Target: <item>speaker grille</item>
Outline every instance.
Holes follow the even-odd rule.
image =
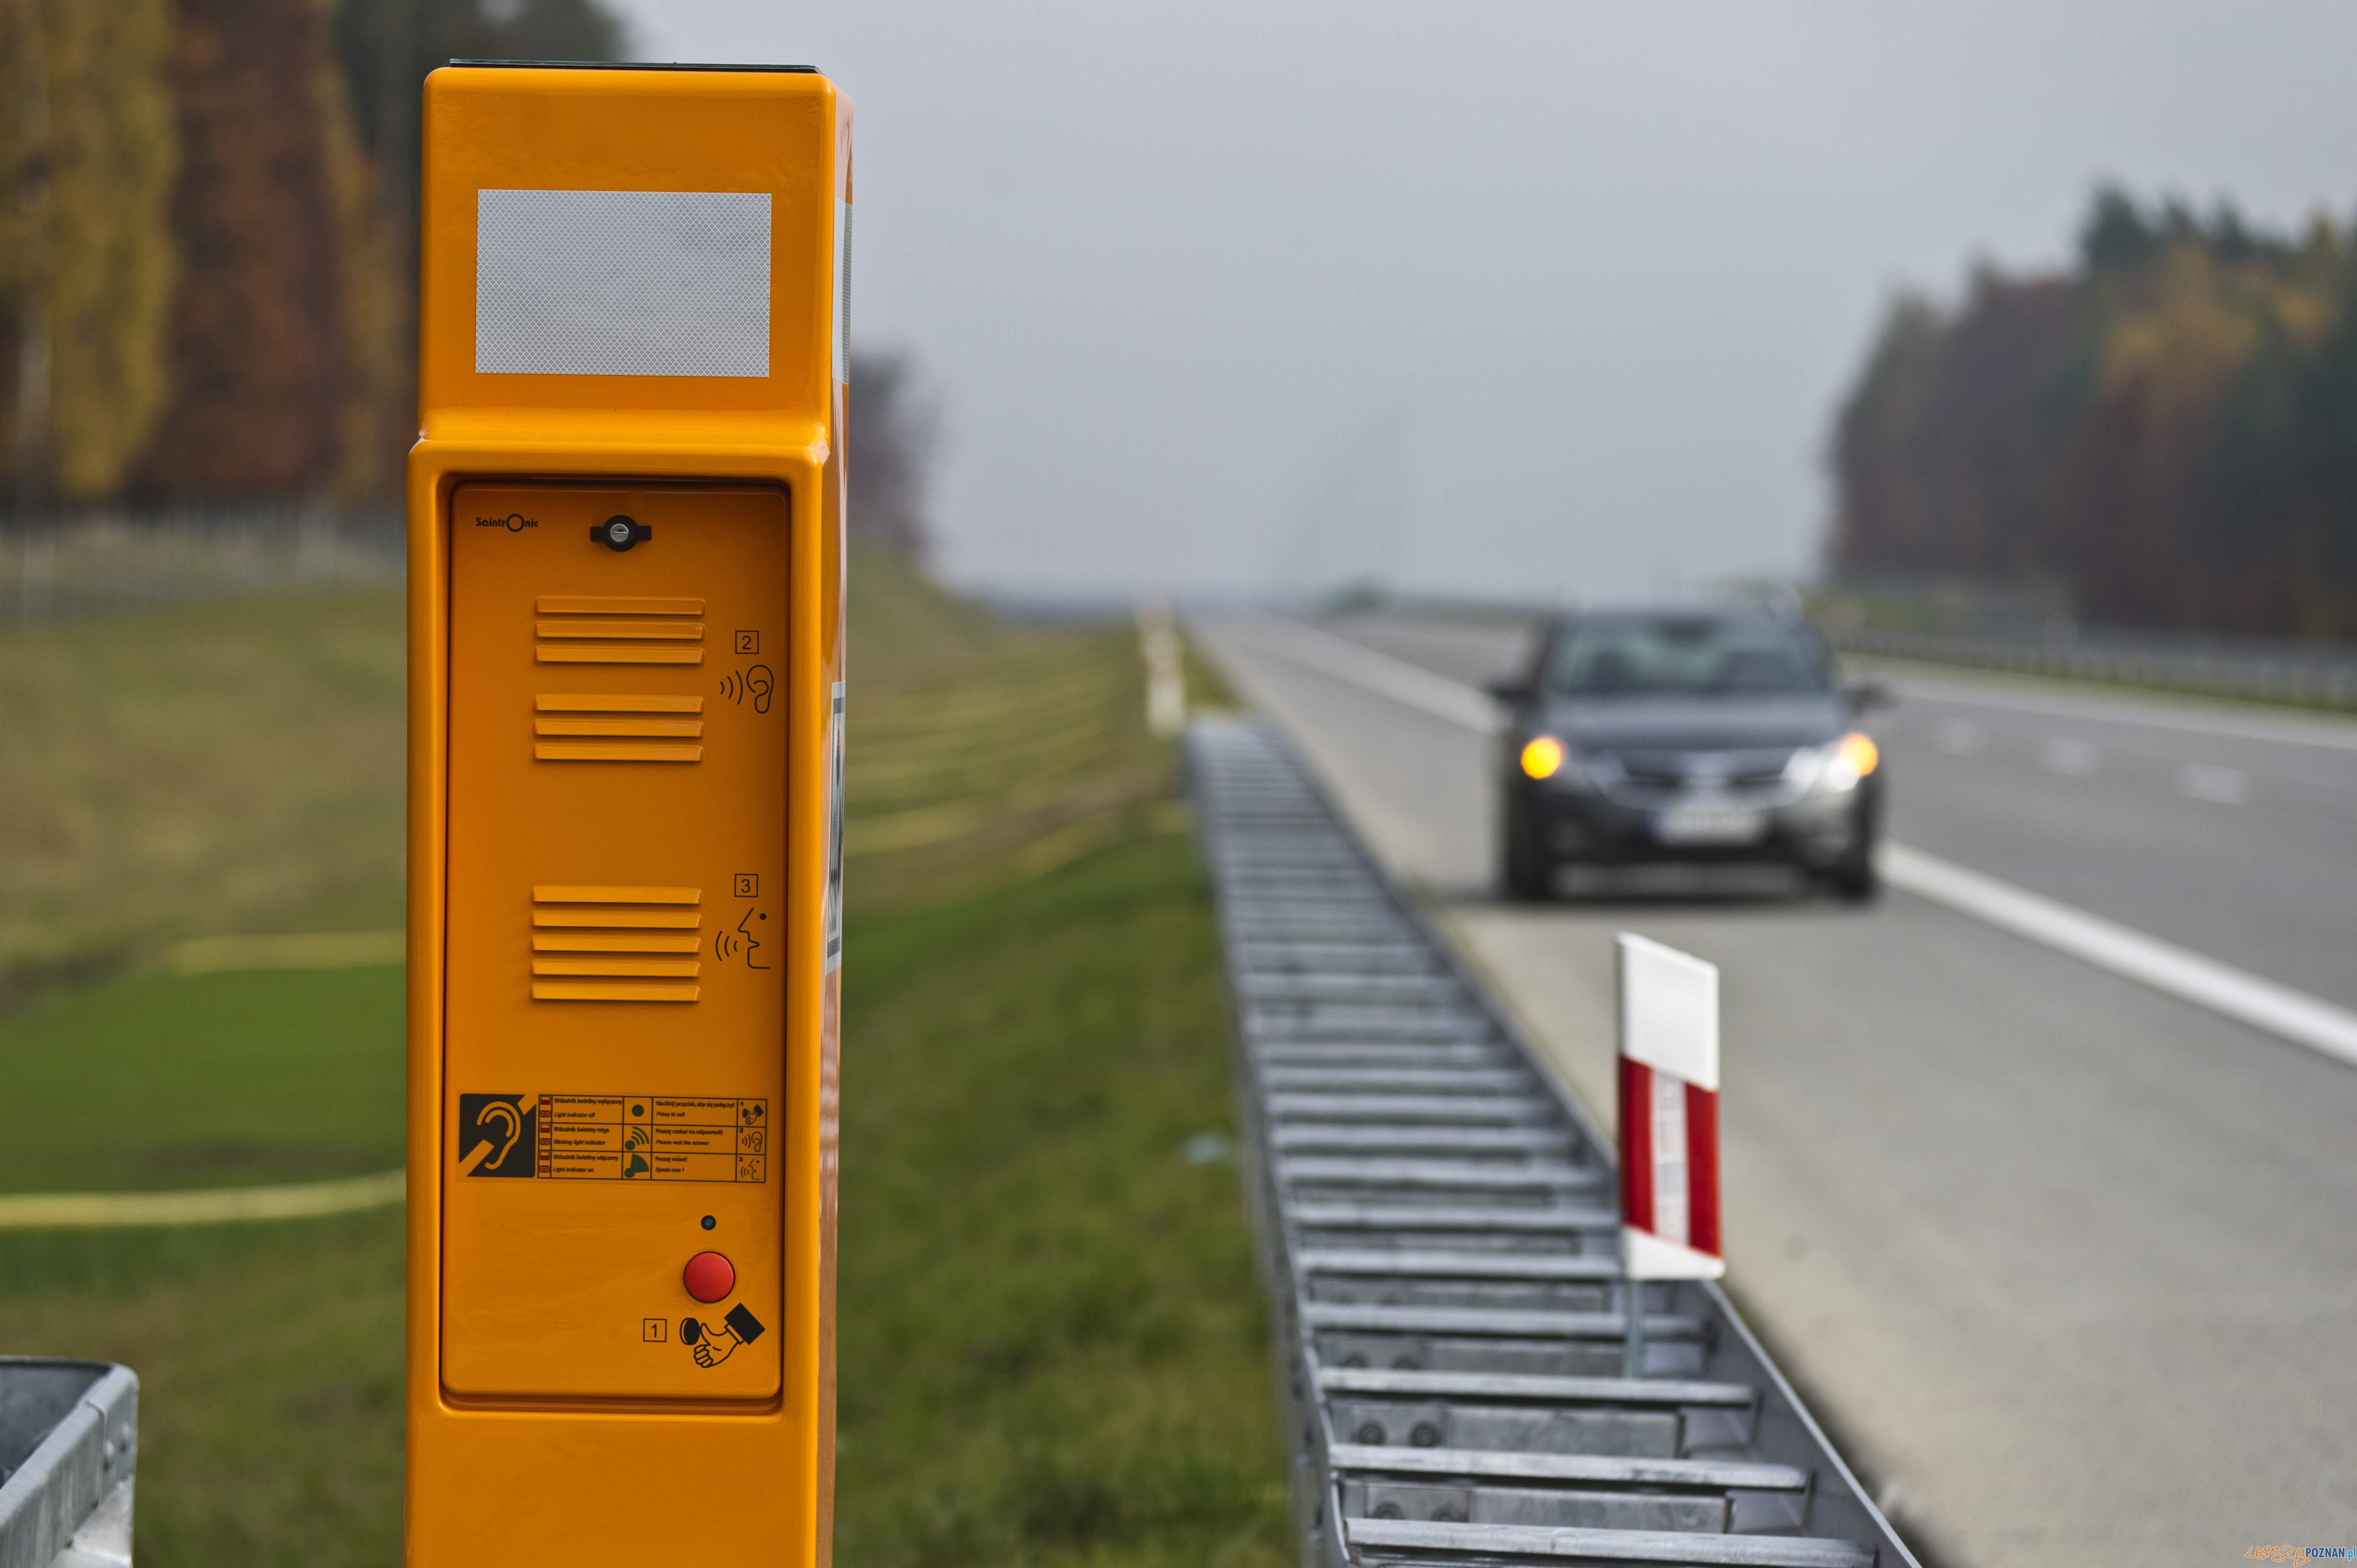
[[[543,885],[533,888],[532,995],[537,1001],[694,1003],[701,988],[690,983],[700,972],[700,889],[682,887]]]

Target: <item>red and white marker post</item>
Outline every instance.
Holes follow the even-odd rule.
[[[1717,1120],[1719,1078],[1718,974],[1715,965],[1641,937],[1622,932],[1617,938],[1621,1209],[1629,1377],[1644,1376],[1644,1281],[1718,1278],[1726,1272],[1721,1251]]]

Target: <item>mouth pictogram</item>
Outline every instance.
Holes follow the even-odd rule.
[[[767,914],[748,908],[734,929],[724,928],[714,934],[713,950],[716,958],[725,963],[741,953],[748,969],[764,970],[770,968],[769,964],[755,961],[754,955],[764,944],[755,932],[755,921],[766,921]]]

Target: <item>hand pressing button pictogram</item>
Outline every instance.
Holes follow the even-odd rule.
[[[741,1303],[726,1315],[722,1326],[716,1329],[693,1317],[682,1319],[680,1338],[691,1347],[694,1359],[700,1367],[710,1368],[726,1360],[740,1344],[748,1344],[760,1337],[766,1326]]]

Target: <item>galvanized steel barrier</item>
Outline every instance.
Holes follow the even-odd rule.
[[[125,1368],[93,1361],[0,1357],[0,1568],[129,1568],[136,1454],[137,1378]]]
[[[1189,729],[1186,755],[1201,842],[1215,887],[1233,1004],[1243,1168],[1272,1300],[1278,1393],[1292,1451],[1294,1509],[1306,1564],[1755,1564],[1766,1568],[1895,1568],[1913,1562],[1715,1283],[1682,1282],[1644,1286],[1645,1376],[1624,1377],[1627,1289],[1620,1279],[1612,1145],[1360,847],[1281,739],[1254,724],[1204,720]]]

